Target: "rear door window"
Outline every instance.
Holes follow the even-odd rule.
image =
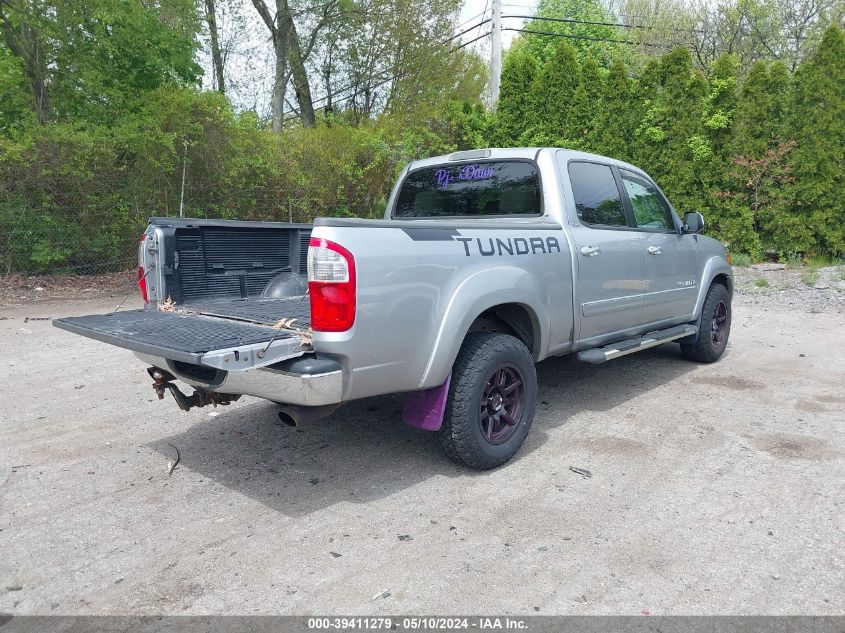
[[[589,225],[623,227],[628,225],[621,197],[612,170],[608,165],[586,162],[570,162],[568,169],[572,189],[578,216],[582,223]]]
[[[475,217],[540,215],[542,211],[540,182],[536,167],[531,163],[523,161],[487,161],[483,162],[435,166],[412,171],[401,185],[393,215],[397,218],[439,217]]]

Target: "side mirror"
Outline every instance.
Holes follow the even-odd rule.
[[[687,212],[684,217],[684,222],[683,231],[686,233],[699,233],[704,229],[705,225],[704,218],[700,212]]]

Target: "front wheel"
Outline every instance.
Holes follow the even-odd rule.
[[[533,418],[536,402],[537,389],[536,372],[532,358],[525,345],[519,340],[509,335],[492,332],[475,332],[469,334],[463,344],[453,367],[446,409],[442,426],[438,434],[442,446],[449,457],[458,463],[479,470],[492,469],[505,463],[515,455],[527,437]]]
[[[688,359],[703,363],[712,363],[718,360],[725,350],[729,338],[731,323],[731,298],[730,293],[726,287],[720,284],[713,284],[708,291],[702,310],[702,314],[700,326],[696,341],[690,344],[681,344],[681,350],[684,357]]]

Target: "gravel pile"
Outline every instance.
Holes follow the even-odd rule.
[[[771,309],[786,309],[812,313],[845,311],[845,266],[837,266],[815,269],[804,267],[791,268],[781,264],[764,263],[743,267],[734,267],[735,283],[734,305],[752,306],[766,310]]]

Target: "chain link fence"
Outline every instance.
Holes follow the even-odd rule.
[[[92,275],[128,270],[136,265],[139,238],[150,218],[155,216],[176,217],[180,216],[180,195],[167,189],[156,191],[134,192],[130,195],[108,195],[86,205],[62,204],[62,198],[73,197],[51,195],[50,199],[38,204],[29,196],[0,196],[0,276],[16,275],[25,276],[44,274]],[[277,221],[309,224],[319,215],[350,215],[345,209],[327,208],[318,201],[291,197],[267,189],[229,190],[223,195],[211,189],[205,191],[195,186],[181,201],[183,217],[190,218]]]

